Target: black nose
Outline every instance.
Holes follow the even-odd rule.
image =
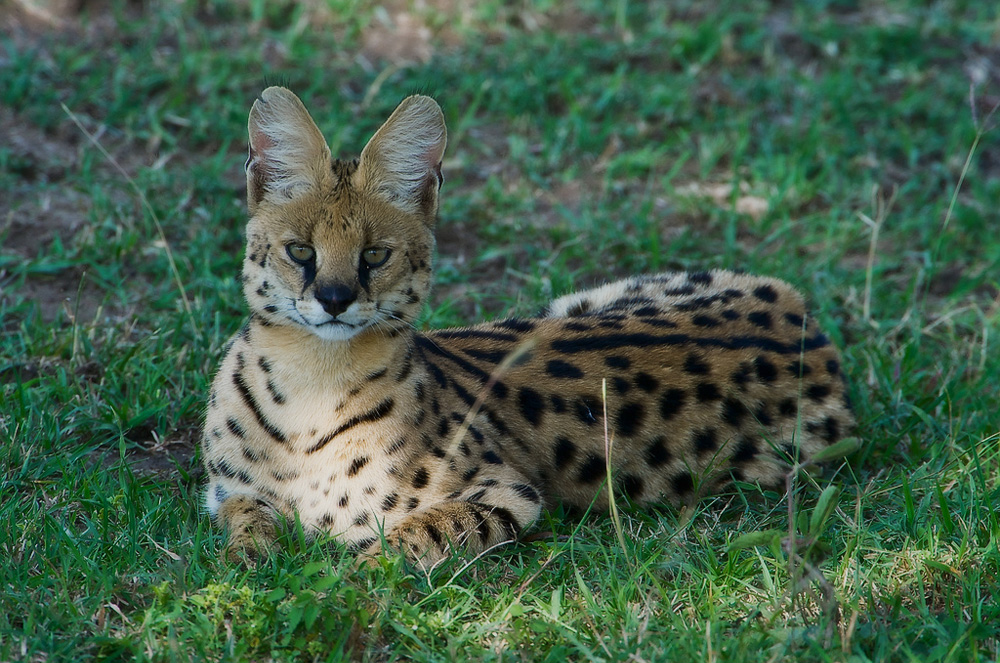
[[[335,317],[345,311],[356,299],[356,293],[353,289],[346,285],[341,283],[336,283],[316,287],[315,292],[315,299],[320,302],[326,312]]]

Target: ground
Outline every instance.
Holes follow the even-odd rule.
[[[302,3],[14,0],[0,6],[0,438],[2,474],[0,660],[85,658],[194,658],[424,660],[449,658],[649,660],[997,660],[1000,519],[997,515],[1000,369],[1000,243],[996,236],[1000,190],[1000,19],[988,3],[889,1],[874,3],[603,3],[314,0]],[[530,542],[474,564],[455,563],[429,576],[414,575],[398,561],[359,575],[343,552],[287,537],[286,553],[247,573],[216,560],[219,538],[198,508],[200,467],[195,448],[207,386],[226,339],[245,314],[235,277],[241,257],[246,113],[260,88],[279,81],[301,95],[338,153],[354,154],[403,95],[418,91],[436,96],[449,122],[435,296],[422,324],[435,327],[539,309],[549,297],[617,276],[664,269],[743,268],[788,279],[802,289],[842,347],[859,420],[860,450],[813,481],[798,478],[789,498],[745,488],[687,509],[545,524]]]

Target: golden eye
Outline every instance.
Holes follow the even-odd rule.
[[[363,250],[362,257],[365,263],[369,267],[378,267],[384,264],[388,259],[391,252],[389,248],[380,248],[374,247]]]
[[[315,252],[313,248],[302,244],[288,244],[286,248],[287,253],[292,260],[301,264],[305,264],[313,260],[315,256]]]

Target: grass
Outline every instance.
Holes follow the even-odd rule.
[[[881,2],[725,3],[486,1],[457,13],[436,2],[409,9],[411,23],[366,0],[304,4],[217,1],[95,5],[64,28],[10,29],[0,40],[0,493],[0,660],[174,660],[985,661],[1000,658],[1000,413],[1000,241],[997,237],[1000,148],[993,109],[1000,98],[1000,14],[987,2],[889,0]],[[217,559],[220,537],[199,509],[201,474],[196,445],[208,380],[244,310],[237,284],[245,216],[241,172],[248,108],[265,82],[281,81],[301,94],[337,152],[354,154],[404,94],[422,90],[440,99],[451,130],[440,224],[437,295],[424,324],[441,326],[538,308],[551,296],[624,274],[663,269],[739,267],[788,279],[804,290],[844,351],[863,446],[837,475],[798,480],[789,496],[743,487],[680,512],[619,510],[618,519],[547,517],[532,539],[480,560],[457,560],[425,576],[389,559],[378,569],[358,571],[340,550],[290,534],[282,554],[247,572]],[[393,61],[403,37],[378,40],[392,22],[429,27],[423,61]],[[63,103],[130,173],[125,179],[74,125]],[[170,266],[169,246],[192,307],[189,315]]]

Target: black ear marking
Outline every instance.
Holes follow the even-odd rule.
[[[437,187],[439,191],[444,182],[442,171],[442,162],[438,162],[434,169],[434,173],[437,179]]]
[[[244,166],[245,173],[247,174],[248,188],[248,195],[251,201],[256,204],[261,202],[264,198],[267,184],[268,174],[264,165],[261,161],[260,156],[253,148],[252,143],[248,143],[248,156]]]

